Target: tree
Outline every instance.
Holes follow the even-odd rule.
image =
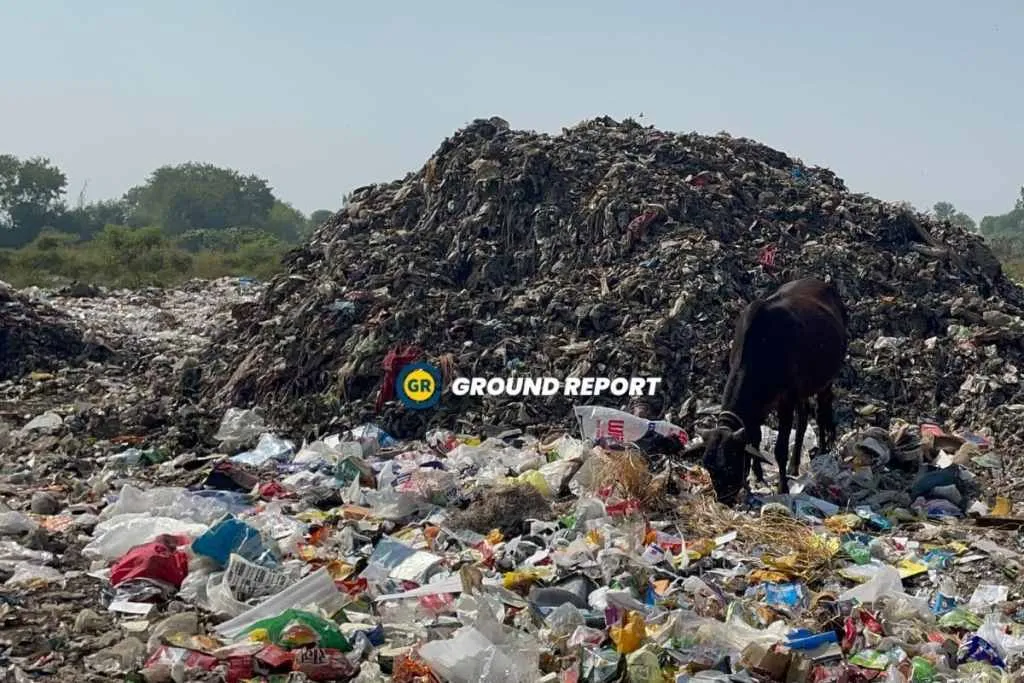
[[[145,184],[131,189],[125,195],[130,224],[136,226],[160,226],[167,234],[178,235],[190,230],[211,229],[216,230],[241,226],[261,227],[265,224],[276,201],[271,189],[265,180],[253,175],[243,175],[234,170],[221,168],[208,164],[190,162],[174,166],[163,166],[154,171]]]
[[[313,228],[319,227],[323,223],[325,222],[333,216],[334,212],[324,209],[313,211],[310,217],[309,222]]]
[[[306,225],[301,233],[301,237],[305,238],[311,234],[334,215],[333,211],[325,209],[320,209],[311,213]]]
[[[103,200],[81,205],[68,211],[58,219],[57,225],[62,231],[79,235],[87,239],[91,238],[100,232],[108,225],[123,225],[127,223],[128,215],[128,208],[123,200]]]
[[[940,220],[949,222],[953,225],[967,231],[973,232],[977,231],[977,226],[972,218],[965,213],[958,211],[952,203],[943,201],[935,204],[932,211],[934,217]]]
[[[36,157],[23,161],[12,155],[0,155],[0,230],[0,246],[20,246],[33,240],[45,226],[52,223],[64,210],[62,199],[67,185],[67,179],[64,173],[46,158]]]
[[[289,204],[279,200],[274,203],[263,227],[265,231],[285,242],[297,242],[306,229],[307,220],[303,213]]]

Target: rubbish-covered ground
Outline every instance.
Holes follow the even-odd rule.
[[[621,418],[629,429],[646,429],[647,421],[599,407],[578,408],[582,433],[539,440],[513,431],[484,439],[435,430],[421,442],[399,443],[373,425],[303,444],[290,441],[251,410],[229,409],[213,437],[219,448],[178,452],[138,427],[107,438],[91,438],[71,405],[53,404],[52,409],[4,433],[3,511],[0,515],[0,641],[7,680],[289,681],[662,681],[719,680],[860,681],[1010,680],[1024,653],[1024,602],[1018,590],[1021,549],[1013,504],[1001,496],[1003,459],[982,434],[952,435],[931,424],[850,432],[834,453],[814,458],[789,498],[759,493],[745,510],[729,511],[711,502],[704,470],[640,447],[593,441],[596,419]],[[205,314],[198,297],[175,312],[142,306],[118,306],[149,339],[162,338],[161,323],[188,311]],[[25,379],[28,386],[81,382],[59,374]],[[678,441],[686,432],[670,423],[658,423],[659,434]],[[103,305],[77,309],[113,322],[114,309]],[[195,329],[164,340],[185,343]]]
[[[445,143],[422,171],[390,185],[365,188],[290,259],[290,271],[267,286],[231,278],[175,290],[26,292],[0,301],[0,323],[26,319],[33,350],[0,387],[0,667],[10,681],[519,681],[1011,681],[1024,673],[1019,429],[1022,295],[976,238],[846,190],[835,176],[743,139],[680,136],[598,119],[554,138],[510,131],[499,121],[478,122]],[[675,454],[721,390],[732,321],[746,298],[803,274],[835,277],[851,309],[854,341],[836,405],[843,435],[834,452],[808,458],[789,496],[773,496],[771,481],[732,511],[712,503],[706,472]],[[656,405],[618,406],[664,419],[655,423],[609,406],[444,397],[440,409],[413,414],[379,391],[408,347],[453,374],[662,376],[665,388]],[[624,444],[596,438],[610,419],[620,419]],[[770,453],[774,434],[766,427],[761,448]]]

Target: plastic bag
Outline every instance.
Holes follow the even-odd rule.
[[[1015,656],[1024,652],[1024,638],[1017,637],[1005,632],[1004,625],[997,615],[989,615],[976,633],[977,636],[993,646],[1004,660],[1008,660]]]
[[[309,612],[293,609],[288,609],[273,617],[257,621],[242,632],[253,640],[272,643],[288,649],[309,646],[339,650],[346,652],[352,650],[351,645],[335,623]]]
[[[215,633],[224,638],[234,638],[257,622],[277,615],[290,607],[315,605],[328,613],[332,613],[344,605],[346,598],[338,589],[326,568],[321,568],[242,614],[215,627]]]
[[[115,587],[126,581],[143,578],[160,581],[179,588],[183,582],[188,572],[188,556],[178,549],[177,538],[164,536],[159,537],[153,542],[137,546],[131,549],[112,566],[110,572],[110,584]]]
[[[256,467],[260,467],[269,462],[274,461],[287,462],[295,451],[295,447],[293,442],[281,438],[271,433],[263,433],[254,449],[240,453],[230,458],[231,461],[249,465]]]
[[[533,683],[541,677],[538,668],[539,647],[524,638],[509,638],[512,642],[497,644],[491,642],[483,633],[472,627],[464,627],[455,632],[451,639],[428,642],[420,648],[419,656],[440,679],[456,683]]]
[[[211,558],[221,567],[226,566],[231,554],[237,554],[260,565],[273,566],[279,563],[271,549],[267,547],[259,531],[246,523],[231,516],[221,520],[192,543],[193,553]]]
[[[886,595],[893,594],[903,594],[902,581],[898,570],[891,566],[879,563],[874,563],[870,565],[861,565],[858,569],[876,568],[874,576],[867,582],[846,591],[839,596],[839,601],[847,601],[856,600],[865,604],[869,604]]]
[[[262,417],[254,411],[249,409],[229,408],[226,412],[216,433],[212,437],[223,444],[242,446],[255,440],[262,433],[267,432],[267,427]]]
[[[298,553],[298,547],[304,540],[308,525],[283,513],[281,505],[277,503],[273,503],[266,506],[261,513],[250,518],[247,523],[253,528],[260,532],[263,537],[270,539],[277,545],[283,556],[294,555]]]
[[[173,487],[165,487],[143,490],[130,485],[126,485],[121,488],[116,501],[104,508],[100,515],[100,520],[107,521],[128,515],[158,517],[166,517],[182,521],[188,521],[209,526],[229,510],[229,502],[222,497],[211,495],[225,492],[191,492],[183,488]]]
[[[544,478],[550,491],[557,492],[563,484],[568,476],[573,472],[577,465],[577,462],[569,460],[556,460],[556,461],[542,465],[538,471]]]
[[[650,431],[664,436],[676,438],[685,444],[689,441],[686,433],[681,427],[665,421],[650,421],[619,410],[605,407],[604,406],[574,406],[574,411],[584,439],[597,440],[608,438],[625,443],[637,441]]]
[[[748,645],[757,644],[767,647],[786,640],[789,628],[785,622],[781,621],[774,622],[765,629],[757,629],[745,623],[737,615],[731,615],[725,623],[710,619],[705,620],[698,629],[697,636],[702,642],[713,643],[718,646],[727,648],[736,653],[741,653]]]
[[[645,646],[634,652],[627,657],[627,670],[629,683],[661,683],[664,679],[662,675],[658,656]]]
[[[982,584],[977,586],[968,603],[967,607],[975,612],[980,612],[1006,601],[1008,597],[1009,589],[1004,585]]]
[[[212,671],[220,662],[216,658],[199,652],[186,649],[167,646],[158,646],[146,661],[142,670],[143,677],[148,681],[172,681],[176,683],[197,678],[204,672]]]
[[[630,612],[627,617],[626,623],[613,625],[610,629],[610,636],[615,645],[618,652],[624,654],[632,653],[641,647],[646,636],[646,632],[642,615],[636,612]]]
[[[544,498],[549,498],[553,495],[552,490],[543,474],[536,470],[530,470],[512,479],[512,482],[522,484],[529,484],[538,490]]]
[[[20,562],[14,568],[13,574],[4,584],[8,586],[32,586],[56,583],[62,586],[66,585],[66,580],[61,572],[51,567],[37,565],[26,562]]]
[[[145,543],[161,535],[184,536],[188,538],[195,538],[206,532],[208,526],[166,517],[134,516],[124,515],[102,523],[96,526],[93,540],[83,548],[82,554],[89,559],[101,559],[111,562],[126,554],[131,548]]]
[[[565,603],[555,608],[545,619],[553,635],[557,638],[563,638],[572,635],[578,627],[584,627],[586,622],[584,615],[571,603]]]

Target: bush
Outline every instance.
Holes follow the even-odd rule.
[[[170,240],[157,228],[134,228],[117,225],[108,225],[91,240],[83,241],[76,235],[47,230],[21,249],[0,250],[0,277],[15,286],[57,286],[72,281],[115,287],[172,286],[196,277],[249,276],[265,279],[280,271],[282,257],[288,246],[266,233],[233,232],[229,235],[183,236],[182,240]]]

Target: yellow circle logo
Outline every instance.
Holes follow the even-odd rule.
[[[406,375],[403,381],[403,392],[408,398],[417,403],[422,403],[430,399],[437,389],[434,378],[427,370],[418,367]]]

